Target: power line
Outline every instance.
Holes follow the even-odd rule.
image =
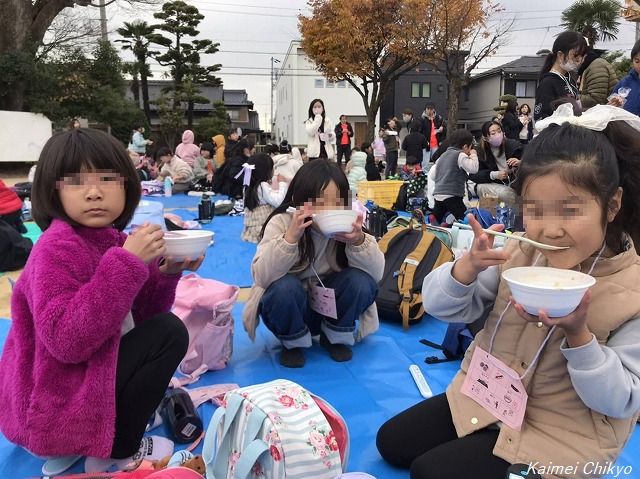
[[[202,11],[214,13],[221,13],[234,14],[246,16],[246,15],[253,16],[269,17],[292,18],[298,18],[294,15],[289,15],[273,14],[252,12],[236,11],[220,10],[216,9],[216,10],[204,8],[198,8],[199,11]]]
[[[258,8],[262,9],[277,10],[288,10],[299,11],[303,10],[302,8],[282,7],[269,6],[259,5],[252,5],[244,4],[230,3],[218,2],[214,0],[191,0],[194,1],[201,1],[206,3],[210,5],[218,5],[239,7]]]

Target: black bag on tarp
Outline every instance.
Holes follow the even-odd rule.
[[[0,272],[11,271],[17,270],[23,268],[31,251],[33,244],[31,240],[23,236],[13,227],[3,220],[0,219]]]

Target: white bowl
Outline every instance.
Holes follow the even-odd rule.
[[[560,317],[568,315],[576,309],[588,289],[596,283],[595,278],[586,274],[570,270],[559,269],[548,267],[516,267],[503,272],[502,277],[509,285],[512,295],[516,302],[520,303],[528,313],[537,316],[540,309],[544,310],[549,317]]]
[[[186,259],[194,260],[203,255],[212,242],[213,232],[204,230],[179,230],[165,233],[164,238],[166,247],[165,256],[171,258],[176,261],[182,261]]]
[[[358,212],[351,210],[327,210],[325,211],[320,211],[313,216],[314,221],[325,236],[332,236],[338,233],[350,233],[353,229],[353,224],[358,216]]]

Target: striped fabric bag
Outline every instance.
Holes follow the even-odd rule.
[[[208,427],[203,448],[207,479],[308,479],[335,479],[345,470],[348,457],[349,438],[346,424],[340,414],[327,403],[297,384],[287,380],[275,380],[268,383],[241,388],[228,392],[223,405],[216,410]]]

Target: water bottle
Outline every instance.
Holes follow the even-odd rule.
[[[504,202],[501,202],[496,208],[496,218],[498,222],[504,225],[505,230],[511,229],[512,225],[513,210],[506,206]]]
[[[210,223],[213,217],[213,205],[210,198],[208,194],[203,194],[201,201],[198,206],[199,217],[198,220],[201,224],[206,224]]]
[[[160,410],[167,433],[174,441],[182,444],[192,442],[198,438],[202,433],[203,429],[203,424],[187,391],[181,388],[177,388],[169,391],[161,403]]]
[[[164,193],[165,197],[169,197],[172,196],[172,186],[173,182],[171,178],[168,175],[164,180]]]
[[[31,210],[31,203],[29,198],[25,198],[23,202],[23,205],[21,210],[22,220],[25,221],[29,221],[32,219]]]

